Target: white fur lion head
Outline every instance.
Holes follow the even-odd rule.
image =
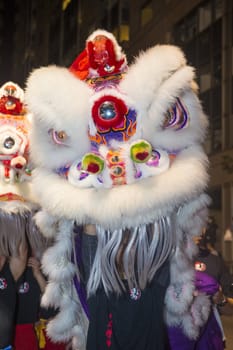
[[[75,219],[79,223],[93,222],[108,228],[132,226],[149,222],[162,214],[169,212],[202,193],[206,186],[208,176],[206,172],[207,158],[201,146],[204,139],[208,123],[198,99],[194,69],[187,65],[184,55],[178,47],[167,45],[157,45],[141,54],[129,68],[125,56],[112,34],[102,30],[96,30],[87,40],[85,49],[68,69],[55,66],[43,67],[32,72],[27,82],[26,99],[29,109],[33,115],[31,138],[31,154],[36,167],[34,185],[38,197],[41,203],[52,215]]]

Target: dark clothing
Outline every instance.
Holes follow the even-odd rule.
[[[118,297],[114,295],[107,297],[102,288],[98,292],[89,299],[89,305],[91,317],[88,333],[87,350],[102,350],[106,349],[115,350],[165,350],[165,334],[163,318],[164,300],[165,288],[160,285],[154,280],[153,283],[144,290],[138,300],[131,299],[129,291]]]
[[[93,263],[95,257],[95,253],[97,248],[97,236],[94,236],[83,233],[81,237],[82,251],[82,257],[81,255],[82,263],[82,275],[84,283],[85,284],[87,283]]]
[[[40,297],[41,293],[40,288],[37,281],[33,275],[32,268],[27,266],[24,272],[17,282],[17,299],[15,327],[14,345],[14,349],[19,350],[38,350],[38,342],[36,334],[34,327],[35,322],[37,322],[39,318]]]
[[[170,274],[169,273],[169,262],[167,261],[159,270],[154,277],[153,281],[142,291],[135,288],[129,290],[127,281],[122,281],[125,285],[125,291],[118,297],[114,292],[107,295],[101,286],[95,294],[89,297],[88,301],[88,310],[87,314],[90,320],[87,339],[87,345],[86,350],[163,350],[167,347],[168,342],[163,318],[164,306],[164,298],[167,286],[169,285]],[[80,228],[76,227],[75,232],[77,233],[76,240],[76,259],[82,274],[81,280],[85,287],[88,280],[95,256],[97,245],[97,237],[85,234]],[[80,292],[80,286],[75,285],[80,298],[83,299],[83,295]],[[81,300],[84,305],[86,300]]]
[[[27,267],[22,275],[17,282],[18,290],[17,298],[18,296],[16,314],[17,312],[16,324],[30,324],[35,323],[38,319],[39,315],[40,299],[41,292],[38,283],[34,277],[31,267]]]
[[[14,320],[16,300],[16,287],[14,279],[10,270],[9,263],[6,262],[0,272],[0,348],[3,348],[11,344],[12,344],[12,340],[14,328]]]
[[[90,297],[88,301],[90,313],[90,320],[87,343],[87,350],[102,350],[106,349],[113,350],[165,350],[167,343],[166,333],[163,319],[164,303],[164,298],[166,289],[169,282],[169,265],[165,264],[156,275],[151,284],[146,287],[143,291],[137,289],[127,290],[127,284],[125,280],[126,291],[120,297],[113,294],[107,295],[101,287],[96,294]]]

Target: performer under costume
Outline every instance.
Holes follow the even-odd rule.
[[[20,243],[26,236],[32,248],[39,253],[45,239],[39,235],[32,220],[32,214],[36,208],[31,189],[31,166],[29,160],[29,135],[30,119],[24,104],[24,92],[18,85],[12,82],[6,82],[0,89],[0,255],[5,263],[1,270],[0,277],[0,299],[1,311],[0,334],[0,348],[10,346],[13,332],[17,290],[13,276],[8,263],[9,258],[18,255],[18,248]]]
[[[0,330],[0,347],[3,348],[12,344],[14,325],[14,314],[16,306],[16,286],[8,264],[4,261],[0,268],[0,317],[1,321]]]
[[[207,158],[201,146],[204,139],[208,123],[198,99],[193,67],[188,66],[181,50],[175,46],[159,45],[144,51],[129,68],[126,57],[113,35],[105,30],[97,30],[88,37],[84,51],[79,55],[69,69],[55,66],[43,67],[32,72],[27,82],[26,99],[33,116],[31,151],[36,168],[33,178],[34,188],[43,210],[34,217],[44,235],[56,237],[56,244],[45,253],[43,260],[44,271],[49,275],[49,283],[43,298],[43,304],[61,308],[60,312],[48,325],[47,332],[55,340],[68,340],[72,338],[77,349],[135,349],[138,343],[137,350],[164,349],[166,340],[162,336],[164,312],[167,326],[179,326],[189,338],[195,339],[208,316],[209,305],[207,297],[203,294],[195,295],[193,257],[197,249],[192,239],[200,230],[206,217],[209,200],[204,192],[207,185]],[[77,235],[73,230],[74,224],[78,226],[95,225],[97,247],[87,284],[88,308],[83,294],[80,256],[86,256],[85,252],[80,252],[80,243],[87,249],[85,232]]]

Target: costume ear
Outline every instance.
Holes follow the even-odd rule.
[[[205,135],[208,124],[207,119],[202,110],[200,102],[197,96],[197,87],[194,82],[195,74],[193,67],[187,65],[186,60],[182,51],[178,47],[170,45],[158,45],[141,54],[130,68],[120,84],[120,88],[131,98],[132,104],[136,110],[142,121],[143,136],[155,146],[167,149],[179,149],[190,144],[202,142]],[[178,131],[179,137],[176,136]]]
[[[27,81],[26,94],[26,101],[30,111],[32,111],[35,118],[39,118],[41,121],[52,122],[56,119],[56,122],[60,122],[62,126],[68,120],[73,120],[74,116],[76,116],[85,120],[88,103],[88,99],[91,93],[91,91],[85,83],[77,78],[68,69],[54,66],[40,68],[32,72]]]
[[[126,75],[121,83],[121,87],[133,100],[137,110],[146,115],[149,111],[154,102],[160,100],[160,106],[162,98],[168,106],[169,101],[175,96],[179,96],[181,90],[190,86],[194,76],[193,69],[186,65],[186,60],[182,52],[178,47],[170,45],[157,45],[140,54],[135,63],[131,65]],[[162,87],[166,84],[166,88]]]
[[[68,69],[54,66],[50,66],[35,70],[28,78],[26,92],[26,100],[29,110],[33,115],[32,121],[31,138],[31,155],[35,164],[55,169],[69,162],[73,162],[75,158],[89,150],[89,141],[87,137],[88,125],[89,98],[91,94],[91,89],[71,72]]]

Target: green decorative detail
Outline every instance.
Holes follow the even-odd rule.
[[[152,154],[152,147],[147,141],[143,140],[142,140],[135,143],[131,146],[130,152],[130,156],[133,161],[137,163],[146,163],[150,158]]]
[[[31,175],[32,171],[31,169],[27,168],[25,168],[25,172],[26,174]]]
[[[103,158],[93,153],[88,153],[83,157],[82,162],[82,170],[86,171],[91,174],[98,174],[102,172],[104,168],[105,163]]]

